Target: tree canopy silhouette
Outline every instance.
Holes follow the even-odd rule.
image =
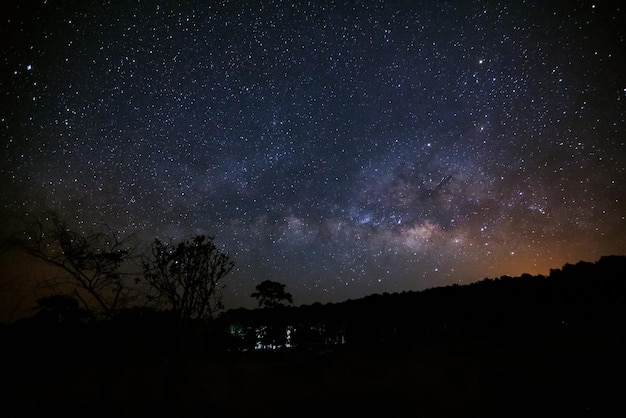
[[[67,274],[61,278],[52,280],[48,285],[53,288],[61,288],[65,290],[69,287],[74,296],[79,300],[85,308],[93,312],[100,311],[107,317],[124,305],[130,289],[124,284],[121,268],[124,263],[131,258],[135,250],[135,239],[131,236],[124,238],[118,237],[117,233],[104,223],[89,231],[80,231],[73,229],[54,212],[46,212],[40,216],[34,216],[24,221],[25,225],[22,234],[15,237],[19,246],[32,256],[59,268]]]
[[[288,301],[289,303],[293,303],[292,296],[291,294],[285,291],[285,285],[271,280],[266,280],[256,286],[256,291],[250,295],[251,297],[256,298],[259,306],[273,307],[282,306],[284,301]]]
[[[222,279],[234,268],[234,263],[228,255],[217,248],[213,241],[213,237],[198,235],[191,239],[187,239],[175,245],[168,245],[157,238],[152,244],[150,255],[143,260],[144,279],[154,292],[153,300],[158,307],[168,306],[179,319],[206,319],[211,318],[223,307],[221,301]]]

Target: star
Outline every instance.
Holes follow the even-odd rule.
[[[199,233],[210,235],[234,256],[236,264],[223,298],[228,307],[255,306],[249,296],[257,283],[266,279],[285,283],[297,303],[334,302],[375,293],[422,289],[504,275],[547,274],[550,268],[625,252],[625,185],[624,105],[626,86],[622,14],[618,5],[504,5],[482,0],[468,5],[366,3],[356,6],[299,1],[244,6],[238,2],[215,5],[192,0],[166,7],[134,2],[112,9],[107,3],[58,7],[46,2],[28,11],[18,1],[6,6],[0,33],[0,58],[7,70],[1,76],[0,123],[3,157],[0,168],[2,235],[13,233],[19,215],[52,208],[79,230],[103,221],[121,233],[138,235],[144,247],[156,237],[180,240]]]

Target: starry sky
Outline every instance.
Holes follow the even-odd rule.
[[[375,293],[417,290],[521,273],[544,274],[567,263],[597,260],[601,255],[626,254],[626,127],[626,14],[617,1],[468,1],[64,1],[3,1],[0,29],[0,145],[2,149],[0,211],[3,235],[12,229],[14,215],[51,208],[78,229],[104,220],[121,234],[138,234],[145,246],[155,238],[180,240],[198,234],[209,234],[234,260],[237,268],[226,278],[225,307],[256,306],[250,296],[256,284],[268,279],[285,283],[296,305],[344,301]]]

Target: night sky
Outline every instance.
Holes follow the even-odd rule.
[[[0,212],[4,235],[12,229],[15,215],[51,208],[78,229],[104,220],[123,235],[137,233],[145,246],[155,238],[180,240],[198,234],[209,234],[234,259],[237,269],[226,278],[225,307],[256,306],[250,295],[257,284],[266,279],[282,282],[293,295],[295,305],[344,301],[375,293],[422,289],[521,273],[547,274],[550,268],[626,252],[626,39],[626,14],[618,2],[472,1],[177,1],[42,1],[3,1],[0,29],[0,144],[2,148]]]

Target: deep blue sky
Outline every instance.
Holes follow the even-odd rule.
[[[595,261],[602,255],[626,253],[625,157],[626,67],[625,14],[618,2],[370,1],[353,2],[307,1],[95,1],[65,2],[49,0],[4,2],[0,28],[0,138],[2,149],[0,209],[8,232],[14,215],[50,207],[79,228],[104,219],[122,234],[138,233],[146,244],[156,237],[178,240],[200,233],[211,235],[235,260],[236,270],[227,280],[226,307],[254,306],[250,294],[262,279],[284,282],[297,304],[346,300],[374,293],[413,290],[521,273],[545,273],[568,262]]]

